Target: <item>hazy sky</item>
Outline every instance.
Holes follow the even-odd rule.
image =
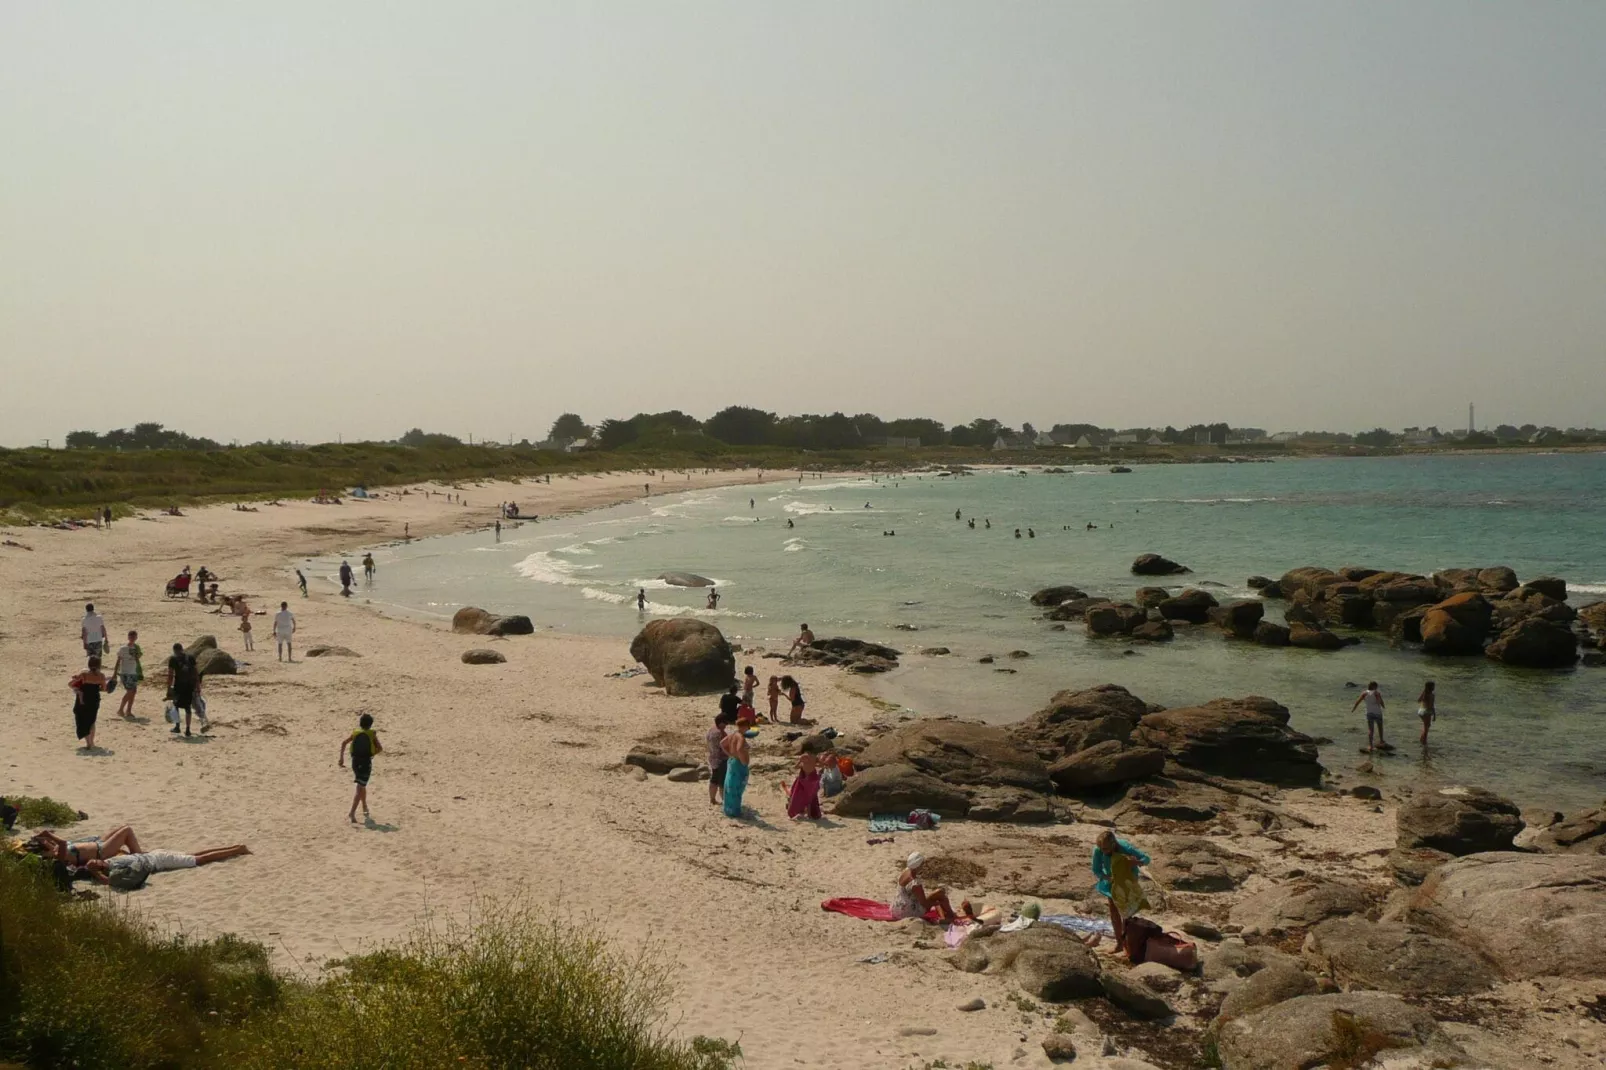
[[[554,415],[571,408],[591,420],[674,407],[703,417],[732,402],[772,409],[1126,425],[1220,419],[1271,429],[1461,424],[1472,399],[1482,422],[1606,423],[1606,2],[1355,2],[712,2],[49,3],[0,2],[0,442],[13,445],[151,420],[221,439],[393,437],[413,425],[462,435],[541,438]]]

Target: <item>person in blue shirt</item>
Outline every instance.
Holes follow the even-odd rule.
[[[1139,866],[1150,863],[1149,856],[1108,829],[1099,835],[1092,856],[1092,871],[1097,881],[1095,890],[1108,900],[1111,922],[1116,943],[1120,944],[1124,936],[1125,918],[1132,916],[1148,905],[1137,880]]]

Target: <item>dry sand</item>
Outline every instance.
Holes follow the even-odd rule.
[[[32,548],[0,545],[0,663],[10,699],[0,709],[0,793],[50,795],[90,812],[86,833],[130,822],[147,845],[186,850],[244,841],[254,855],[187,873],[161,875],[127,901],[159,925],[205,936],[231,930],[276,948],[284,966],[308,969],[400,936],[428,910],[462,913],[479,897],[524,894],[608,932],[627,948],[650,942],[677,967],[676,1031],[740,1039],[748,1067],[904,1068],[943,1058],[951,1065],[1049,1066],[1039,1045],[1049,1025],[1011,1004],[1007,980],[957,973],[942,957],[940,931],[850,920],[818,909],[828,895],[888,897],[906,852],[981,854],[1012,844],[1046,862],[1084,867],[1097,826],[1012,827],[961,822],[870,847],[863,821],[788,822],[780,790],[790,763],[760,751],[747,797],[761,819],[734,823],[708,805],[706,784],[644,778],[618,764],[635,740],[665,731],[698,739],[715,712],[712,698],[667,699],[644,678],[607,679],[631,661],[623,642],[544,634],[500,640],[463,636],[319,590],[302,600],[289,569],[294,559],[392,540],[488,526],[503,498],[544,515],[608,504],[641,494],[642,473],[556,478],[551,485],[462,484],[468,508],[414,492],[335,506],[298,501],[241,513],[226,505],[120,521],[107,531],[10,528],[0,535]],[[1303,791],[1284,803],[1325,826],[1276,840],[1246,837],[1236,841],[1271,876],[1288,869],[1377,876],[1392,838],[1392,812]],[[77,627],[86,600],[103,612],[115,643],[138,628],[152,684],[137,699],[138,725],[114,717],[121,691],[103,702],[98,754],[82,753],[73,739],[67,678],[82,666]],[[170,643],[209,633],[243,662],[241,676],[209,678],[210,736],[171,737],[161,719],[160,669]],[[222,592],[246,592],[257,610],[288,600],[299,621],[296,664],[276,662],[268,618],[256,618],[257,652],[244,655],[239,632],[205,606],[162,598],[163,583],[185,563],[219,573]],[[385,751],[375,762],[372,827],[347,824],[351,775],[335,766],[339,744],[362,711],[374,714]],[[816,718],[847,732],[888,716],[833,669],[798,669]],[[666,493],[754,479],[728,472],[653,485]],[[503,665],[464,666],[461,651],[491,644],[508,657]],[[362,657],[299,658],[318,642],[349,647]],[[954,1007],[981,995],[986,1011],[960,1015]],[[1020,899],[958,891],[1014,906]],[[1091,1052],[1075,1065],[1102,1066]]]

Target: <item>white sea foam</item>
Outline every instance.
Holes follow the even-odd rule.
[[[595,551],[585,544],[573,544],[561,547],[549,552],[576,555],[585,555],[594,554]]]
[[[821,491],[850,488],[858,488],[881,487],[880,483],[868,480],[852,480],[828,483],[802,484],[794,488],[794,492],[813,491]]]
[[[825,514],[837,511],[828,506],[810,504],[794,501],[787,503],[784,507],[785,512],[800,516]],[[852,511],[846,509],[840,512],[849,513]]]
[[[1606,584],[1590,584],[1569,582],[1567,588],[1569,593],[1591,594],[1600,595],[1606,595]]]
[[[725,522],[738,523],[758,523],[762,518],[750,515],[744,516],[738,515],[734,515],[723,518]]]
[[[601,567],[594,565],[579,565],[561,558],[551,557],[552,551],[536,551],[515,565],[515,571],[532,580],[543,583],[570,586],[581,586],[585,580],[576,577],[573,573],[594,570]]]
[[[783,552],[801,552],[807,549],[807,544],[804,539],[797,537],[787,539],[783,545]]]
[[[750,612],[719,610],[709,610],[705,608],[680,606],[647,600],[645,607],[646,614],[658,616],[686,616],[702,618],[737,618],[754,619],[759,618],[761,614]],[[580,591],[585,598],[617,605],[634,605],[637,596],[633,593],[628,594],[589,587]]]

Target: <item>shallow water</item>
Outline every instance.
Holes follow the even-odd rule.
[[[500,543],[487,531],[380,548],[373,600],[444,617],[466,604],[529,615],[539,627],[626,638],[640,627],[635,591],[646,588],[649,615],[696,614],[748,643],[786,644],[804,620],[820,635],[843,634],[888,642],[908,652],[899,671],[864,685],[924,713],[1018,720],[1058,689],[1114,681],[1151,701],[1175,706],[1223,695],[1265,694],[1290,706],[1295,728],[1333,739],[1322,760],[1342,772],[1360,763],[1365,721],[1350,709],[1358,685],[1377,678],[1390,704],[1387,728],[1400,754],[1378,762],[1381,776],[1481,783],[1529,803],[1571,808],[1599,803],[1606,790],[1606,670],[1515,671],[1479,659],[1431,660],[1363,632],[1364,645],[1329,654],[1229,643],[1205,628],[1156,648],[1087,639],[1078,624],[1054,633],[1027,601],[1031,590],[1061,582],[1122,599],[1149,581],[1128,573],[1138,553],[1161,552],[1194,568],[1187,580],[1225,598],[1248,595],[1245,578],[1308,564],[1359,564],[1426,573],[1443,567],[1508,564],[1524,579],[1556,574],[1569,580],[1575,606],[1606,596],[1606,454],[1328,459],[1267,464],[1147,466],[1116,476],[1100,465],[1057,474],[992,472],[962,477],[832,478],[670,495],[553,521],[505,527]],[[1416,742],[1415,696],[1428,678],[1438,681],[1441,714],[1426,756]],[[672,569],[716,578],[722,597],[719,611],[705,609],[705,592],[670,587],[654,577]],[[937,645],[953,648],[951,658],[922,657],[915,651]],[[314,562],[316,574],[331,578],[338,561]],[[1011,675],[975,662],[990,652]],[[1030,659],[1003,659],[1014,648],[1031,652]]]

